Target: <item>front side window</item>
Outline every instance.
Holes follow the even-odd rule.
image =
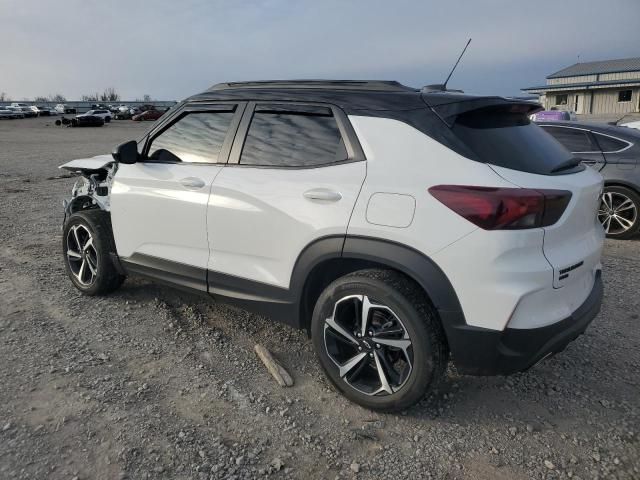
[[[302,108],[279,106],[258,106],[254,112],[243,147],[239,163],[246,165],[289,167],[304,167],[335,163],[347,159],[347,153],[335,118],[330,108],[306,106]]]
[[[571,152],[592,152],[598,150],[592,143],[590,135],[587,131],[571,128],[543,126],[544,130],[548,132]]]
[[[618,102],[627,102],[631,101],[632,97],[632,90],[628,89],[629,90],[622,90],[618,92]]]
[[[565,95],[556,95],[555,98],[556,102],[554,103],[557,105],[567,105],[568,101],[568,97],[565,93]]]
[[[178,161],[194,163],[216,163],[223,144],[230,124],[234,115],[234,111],[217,111],[215,112],[199,112],[189,113],[182,117],[159,135],[153,139],[149,149],[149,156],[150,160],[167,161]]]

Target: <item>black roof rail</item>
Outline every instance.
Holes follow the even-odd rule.
[[[215,91],[233,89],[321,89],[344,90],[363,90],[374,91],[405,92],[409,91],[416,92],[416,89],[403,85],[396,81],[374,80],[268,80],[266,81],[228,82],[224,83],[220,83],[210,87],[207,91]]]

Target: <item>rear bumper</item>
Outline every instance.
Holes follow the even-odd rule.
[[[603,296],[603,287],[600,270],[596,274],[593,288],[584,303],[568,317],[560,321],[544,327],[529,329],[519,329],[509,328],[499,331],[459,324],[447,328],[447,335],[454,362],[460,373],[472,375],[505,375],[528,369],[547,356],[560,352],[572,341],[585,331],[588,326],[599,312]]]

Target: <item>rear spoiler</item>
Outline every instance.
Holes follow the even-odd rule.
[[[523,100],[514,99],[502,97],[481,97],[477,96],[454,94],[456,93],[447,94],[431,93],[423,92],[422,99],[439,118],[451,128],[459,115],[473,111],[487,108],[493,111],[503,111],[506,113],[521,113],[526,115],[530,115],[544,109],[539,103]]]

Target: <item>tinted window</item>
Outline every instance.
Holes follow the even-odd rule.
[[[240,164],[251,165],[280,166],[311,166],[331,163],[347,159],[347,154],[336,121],[330,109],[322,107],[296,111],[291,111],[291,106],[285,109],[274,107],[260,107],[254,112],[243,148],[240,160]]]
[[[222,146],[229,126],[234,114],[231,110],[227,112],[214,112],[192,113],[188,114],[173,124],[152,141],[149,151],[149,158],[160,160],[175,160],[165,153],[167,151],[184,162],[207,163],[216,162]]]
[[[593,144],[588,131],[570,128],[544,126],[543,128],[567,148],[570,152],[591,152],[599,150]]]
[[[548,135],[537,125],[529,120],[527,114],[505,111],[504,109],[488,107],[471,111],[463,114],[458,117],[453,127],[454,134],[477,156],[479,161],[503,167],[526,172],[542,174],[549,174],[557,167],[572,159],[572,155]]]
[[[632,90],[622,90],[618,92],[618,102],[626,102],[631,101],[632,97]]]
[[[594,132],[594,134],[599,145],[601,150],[605,152],[615,152],[623,149],[628,146],[628,143],[614,138],[599,134]]]

